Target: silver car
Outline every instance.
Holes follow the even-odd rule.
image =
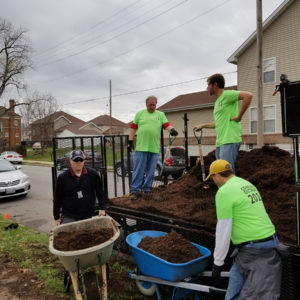
[[[16,167],[9,162],[5,159],[0,158],[0,198],[4,198],[19,195],[27,195],[27,194],[31,187],[30,178],[20,170],[20,167]]]
[[[13,163],[15,163],[22,164],[23,160],[23,156],[18,153],[14,151],[5,151],[3,152],[2,152],[0,157],[3,158],[4,158],[9,161]]]

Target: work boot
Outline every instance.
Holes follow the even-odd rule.
[[[136,200],[138,196],[136,192],[132,192],[130,195],[130,200]]]

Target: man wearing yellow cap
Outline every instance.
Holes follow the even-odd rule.
[[[260,194],[255,186],[248,181],[234,175],[231,165],[226,160],[218,159],[213,162],[210,167],[207,179],[211,178],[218,187],[215,200],[216,204],[217,224],[216,228],[213,271],[212,274],[214,284],[218,283],[223,264],[230,246],[230,239],[237,248],[237,253],[230,274],[229,282],[225,299],[261,299],[280,299],[281,267],[281,259],[276,249],[279,242],[275,234],[275,228],[270,219],[266,211]]]

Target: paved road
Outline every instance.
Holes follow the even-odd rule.
[[[0,213],[3,214],[9,213],[15,220],[37,231],[44,232],[49,232],[54,225],[52,214],[52,189],[51,168],[46,166],[41,166],[23,165],[21,170],[29,176],[31,181],[31,190],[26,197],[17,197],[4,199],[0,199]],[[113,172],[108,172],[108,181],[109,197],[115,197],[114,181]],[[122,181],[120,177],[116,177],[117,191],[117,196],[121,196],[123,194],[122,187]],[[125,187],[129,187],[127,181],[125,181]],[[128,192],[128,188],[125,189],[126,193]]]
[[[23,165],[21,170],[29,176],[31,181],[31,190],[26,197],[22,196],[4,199],[0,199],[0,213],[2,214],[9,213],[17,221],[35,230],[47,232],[51,229],[54,224],[52,218],[52,194],[51,167]]]

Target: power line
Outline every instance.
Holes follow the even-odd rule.
[[[159,17],[182,5],[183,4],[189,0],[183,0],[183,1],[160,13],[136,25],[135,25],[128,29],[112,37],[88,47],[85,49],[66,56],[40,65],[39,67],[44,67],[64,60],[79,55],[99,46],[109,42],[124,35],[125,34],[141,26],[146,24]]]
[[[140,44],[139,45],[119,54],[114,56],[113,57],[103,61],[96,63],[95,62],[92,66],[85,68],[83,68],[75,72],[69,73],[59,77],[53,78],[55,79],[45,81],[44,83],[51,82],[64,78],[73,76],[79,73],[82,73],[96,66],[102,65],[108,62],[125,55],[158,39],[182,27],[195,21],[199,18],[210,13],[226,4],[233,0],[226,0],[221,3],[209,9],[198,15],[197,15],[190,19],[178,25],[163,33],[158,35],[155,37]]]
[[[117,11],[111,15],[104,19],[98,22],[89,28],[89,29],[75,35],[59,43],[52,47],[45,50],[38,54],[40,56],[41,56],[50,51],[58,48],[63,45],[64,45],[77,38],[83,35],[84,35],[100,25],[104,24],[106,22],[111,19],[115,17],[124,11],[125,11],[134,6],[139,2],[141,2],[141,0],[138,0],[133,3]]]
[[[161,89],[179,85],[193,82],[207,79],[210,76],[205,76],[203,77],[185,81],[178,82],[150,88],[133,91],[124,93],[116,94],[112,95],[113,98],[125,96],[135,94],[144,92],[149,91]],[[98,100],[108,100],[109,98],[109,96],[105,96],[101,97],[93,98],[66,103],[61,106],[63,106],[81,103],[86,102],[90,102]],[[231,72],[227,72],[223,73],[223,75],[227,75],[236,73],[238,71],[229,71]]]
[[[117,29],[122,28],[129,23],[130,23],[136,20],[134,19],[117,26],[103,34],[95,37],[91,40],[85,41],[81,43],[84,44],[90,43],[99,38],[100,37],[104,36],[104,35],[109,33],[112,32]],[[166,2],[147,11],[138,17],[139,18],[144,15],[160,7],[165,5],[167,3],[175,0],[170,0]],[[67,52],[74,49],[74,45],[72,49],[67,49],[67,48],[56,51],[50,55],[52,56],[56,54],[58,53],[56,52]],[[149,4],[151,2],[148,2],[138,8],[139,9]],[[128,14],[125,14],[118,19],[119,22],[120,18],[123,18],[128,15]],[[133,10],[133,11],[129,13],[135,12],[137,10]],[[111,21],[114,22],[114,20]],[[151,3],[153,3],[152,1]]]

